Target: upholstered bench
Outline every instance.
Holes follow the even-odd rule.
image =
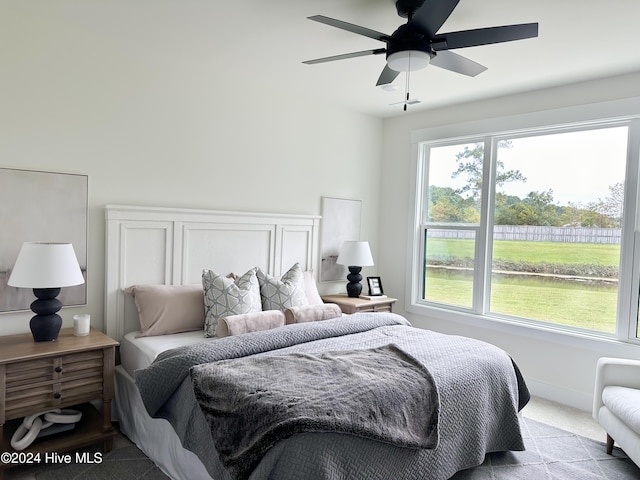
[[[611,454],[615,441],[636,464],[640,465],[640,361],[605,357],[600,359],[597,364],[594,397],[593,416],[607,433],[607,453]]]

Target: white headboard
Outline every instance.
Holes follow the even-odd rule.
[[[272,275],[282,275],[297,261],[304,270],[317,271],[319,216],[218,211],[207,210],[108,205],[105,207],[106,229],[105,329],[108,335],[119,341],[127,332],[140,329],[136,307],[130,296],[123,293],[122,289],[135,284],[160,284],[173,285],[201,283],[202,269],[206,268],[225,274],[232,272],[242,274],[253,267],[259,267]]]

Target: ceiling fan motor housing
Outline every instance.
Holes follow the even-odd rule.
[[[390,40],[387,43],[387,50],[386,54],[387,58],[394,53],[402,51],[415,50],[425,52],[432,58],[436,55],[431,45],[430,39],[421,33],[415,31],[406,25],[401,25],[391,36]]]
[[[423,4],[425,0],[392,0],[396,6],[397,12],[400,17],[407,18],[415,13]]]

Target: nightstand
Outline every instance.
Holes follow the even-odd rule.
[[[397,299],[385,296],[378,299],[372,299],[372,300],[361,298],[349,297],[345,294],[338,294],[336,295],[326,295],[321,297],[325,303],[334,303],[340,306],[343,313],[350,314],[358,312],[392,312],[392,304],[396,302]]]
[[[42,454],[68,451],[102,442],[105,452],[111,450],[115,433],[111,421],[111,402],[113,398],[113,384],[116,341],[92,328],[86,337],[74,337],[72,328],[61,329],[57,340],[52,342],[34,342],[31,333],[0,337],[0,452],[13,452],[10,442],[12,436],[22,422],[23,417],[53,409],[70,407],[81,410],[83,415],[74,430],[47,439],[37,440],[23,451]],[[102,401],[102,415],[87,402]],[[19,465],[0,463],[0,480],[4,469]]]

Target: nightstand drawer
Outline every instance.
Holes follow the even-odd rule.
[[[391,304],[386,304],[382,305],[375,305],[364,307],[359,308],[358,307],[357,312],[391,312],[392,310]]]
[[[62,381],[68,379],[102,374],[103,364],[103,353],[101,350],[70,354],[64,356],[33,360],[28,360],[6,365],[6,389],[23,385],[33,385],[33,381],[46,382],[55,380]]]
[[[87,352],[75,353],[61,356],[17,362],[6,366],[5,399],[5,413],[6,419],[18,418],[27,414],[35,409],[45,410],[49,408],[58,408],[93,399],[102,395],[104,362],[102,349]]]
[[[397,300],[393,298],[385,296],[379,297],[362,298],[358,297],[349,297],[343,294],[339,294],[335,295],[325,295],[321,297],[325,303],[334,303],[340,306],[343,313],[348,314],[352,314],[362,312],[392,312],[392,306]]]
[[[51,359],[43,359],[41,360],[25,361],[7,365],[6,370],[6,378],[5,382],[7,388],[15,388],[24,385],[32,385],[36,382],[48,381],[53,380],[53,371]]]

